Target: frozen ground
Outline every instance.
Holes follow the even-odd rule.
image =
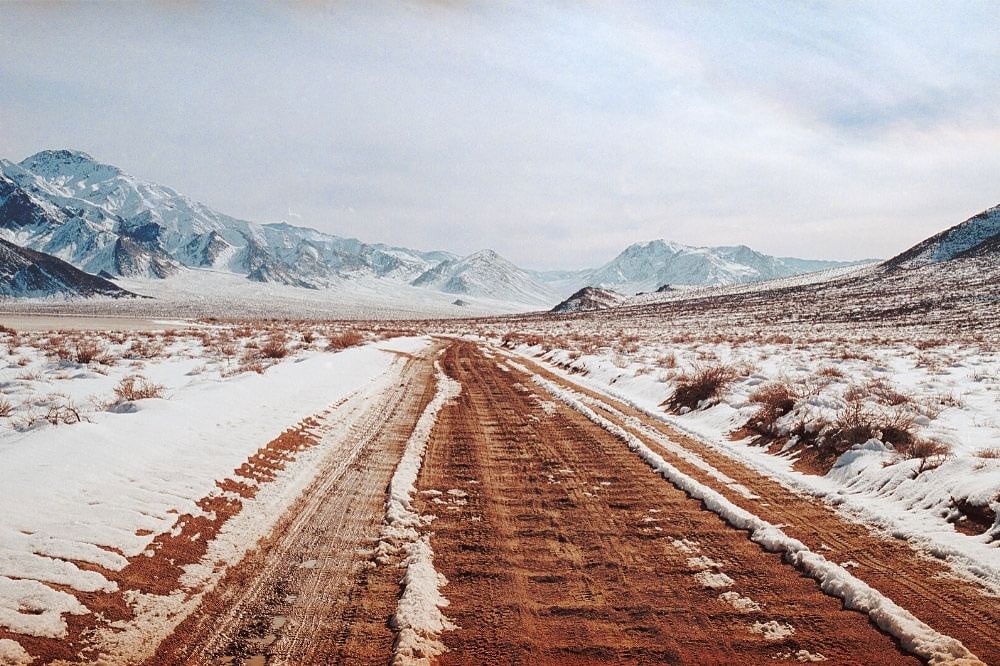
[[[209,330],[144,333],[0,333],[0,466],[4,477],[0,513],[0,628],[29,636],[58,639],[67,635],[66,616],[89,612],[82,602],[66,591],[113,593],[118,585],[101,572],[119,572],[175,527],[179,515],[210,516],[204,498],[225,498],[233,492],[217,485],[285,429],[356,392],[379,391],[403,352],[414,352],[427,344],[424,338],[342,347],[365,341],[360,335],[327,328],[290,330],[221,327]],[[0,655],[17,655],[17,648],[6,639]],[[243,547],[249,547],[258,535],[247,529]],[[269,508],[269,515],[280,515],[281,505]],[[127,392],[148,389],[146,398]],[[239,535],[229,535],[229,541],[240,542]]]
[[[207,269],[190,269],[167,280],[149,279],[117,279],[116,284],[145,298],[129,299],[95,298],[66,300],[57,297],[37,299],[0,299],[0,310],[17,314],[61,314],[171,319],[209,317],[243,318],[410,319],[429,317],[467,317],[527,311],[534,307],[467,295],[450,294],[368,277],[345,278],[328,288],[314,289],[248,281],[244,276]]]

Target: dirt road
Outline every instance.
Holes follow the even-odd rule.
[[[427,511],[436,513],[433,540],[438,570],[451,581],[443,591],[451,603],[446,612],[460,628],[445,634],[444,663],[766,663],[824,657],[840,663],[906,663],[911,660],[860,614],[848,611],[773,554],[768,554],[654,473],[610,433],[542,393],[527,376],[486,357],[470,343],[451,346],[444,359],[446,370],[463,384],[462,398],[441,415],[420,480]]]
[[[970,583],[953,579],[943,565],[841,518],[837,514],[621,403],[585,390],[529,362],[471,342],[449,340],[437,362],[441,371],[461,384],[460,395],[441,409],[430,435],[412,499],[414,512],[434,518],[419,529],[429,541],[450,627],[435,636],[448,650],[435,659],[446,664],[521,663],[636,663],[763,664],[820,661],[841,664],[918,664],[914,651],[877,627],[866,613],[845,609],[842,599],[824,592],[815,580],[755,542],[653,470],[615,434],[556,397],[536,377],[570,390],[599,415],[650,446],[687,474],[837,562],[850,562],[852,572],[936,630],[960,642],[988,664],[1000,660],[997,605]],[[400,382],[372,405],[316,479],[261,547],[243,560],[159,648],[151,664],[268,664],[389,663],[395,654],[393,621],[408,561],[374,556],[386,508],[387,485],[419,418],[436,392],[434,353],[410,360]]]
[[[372,548],[378,540],[387,484],[410,431],[434,390],[430,358],[408,360],[401,382],[382,395],[347,436],[349,447],[324,461],[326,466],[266,542],[229,573],[215,591],[161,646],[149,664],[192,663],[234,663],[316,664],[350,660],[343,648],[347,632],[359,621],[360,602]],[[391,634],[385,629],[379,652],[387,654],[391,646]],[[391,613],[391,599],[387,599],[381,615]]]

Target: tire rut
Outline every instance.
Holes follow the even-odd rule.
[[[357,622],[365,575],[370,565],[371,550],[378,538],[387,484],[416,419],[433,392],[431,354],[406,361],[399,380],[370,404],[357,404],[359,414],[341,446],[331,450],[323,460],[324,468],[266,541],[226,574],[222,582],[161,646],[149,664],[186,663],[213,664],[312,664],[341,662],[354,657],[345,651],[347,628]],[[382,664],[391,648],[392,635],[382,618],[382,639],[375,648]]]
[[[419,511],[438,515],[431,527],[436,567],[449,581],[442,591],[452,604],[444,611],[459,627],[441,637],[449,649],[441,663],[695,663],[699,664],[792,663],[821,654],[835,663],[917,663],[858,613],[848,611],[775,555],[765,552],[688,496],[659,478],[617,439],[576,412],[546,399],[521,373],[503,369],[466,341],[451,345],[442,360],[446,371],[463,385],[458,401],[443,410],[432,436],[419,480]]]
[[[994,629],[1000,625],[1000,605],[995,598],[970,581],[959,577],[945,563],[917,550],[905,541],[887,536],[840,516],[835,509],[812,497],[793,491],[736,460],[620,401],[568,381],[534,362],[519,357],[517,361],[542,376],[586,397],[589,405],[654,449],[680,470],[721,493],[732,502],[749,510],[772,523],[782,525],[782,530],[832,561],[849,563],[852,574],[880,591],[935,629],[959,640],[988,663],[1000,662],[1000,637]],[[694,454],[756,495],[758,499],[749,499],[676,454],[660,442],[661,438]]]

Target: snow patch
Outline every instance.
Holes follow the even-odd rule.
[[[765,622],[755,622],[751,627],[751,632],[757,634],[762,634],[765,639],[771,641],[781,640],[795,633],[794,629],[791,625],[772,620]]]
[[[426,447],[440,410],[459,395],[461,388],[459,383],[444,373],[439,364],[435,363],[437,371],[437,386],[435,395],[418,420],[390,482],[381,542],[377,549],[379,563],[387,563],[391,553],[403,552],[405,572],[402,581],[403,590],[390,625],[397,631],[392,663],[397,665],[430,664],[435,657],[445,652],[446,648],[438,638],[441,633],[456,628],[440,610],[449,604],[439,589],[447,584],[446,578],[435,570],[429,534],[420,534],[419,530],[431,521],[432,517],[418,514],[412,507],[412,498]],[[463,491],[450,490],[448,494],[454,497]]]

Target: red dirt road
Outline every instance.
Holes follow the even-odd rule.
[[[852,572],[939,631],[961,641],[987,663],[1000,663],[1000,609],[972,584],[949,577],[945,566],[841,518],[830,508],[798,494],[632,408],[577,386],[520,357],[529,372],[513,367],[504,352],[467,341],[440,341],[429,353],[409,359],[399,378],[382,395],[359,406],[312,482],[261,545],[242,560],[160,646],[148,664],[385,664],[393,661],[395,613],[407,562],[398,555],[374,558],[386,509],[387,487],[416,424],[436,392],[435,366],[462,385],[458,398],[443,407],[432,430],[416,483],[412,510],[433,519],[419,529],[429,538],[441,592],[449,603],[442,610],[456,627],[435,636],[448,650],[433,661],[445,664],[596,664],[619,663],[764,664],[822,661],[838,664],[919,664],[864,614],[849,609],[776,554],[769,553],[652,470],[618,438],[532,381],[536,374],[572,390],[596,412],[643,441],[679,469],[835,561],[854,560]],[[676,452],[679,445],[733,480],[727,484]]]
[[[420,477],[423,513],[435,513],[432,542],[437,569],[451,582],[442,590],[451,603],[445,612],[460,628],[442,636],[450,651],[441,658],[442,663],[777,663],[824,657],[834,663],[916,663],[859,613],[843,610],[840,601],[822,593],[814,582],[762,549],[655,474],[617,439],[570,408],[552,402],[520,372],[506,371],[470,343],[450,346],[443,360],[448,373],[463,384],[461,398],[441,413]]]

